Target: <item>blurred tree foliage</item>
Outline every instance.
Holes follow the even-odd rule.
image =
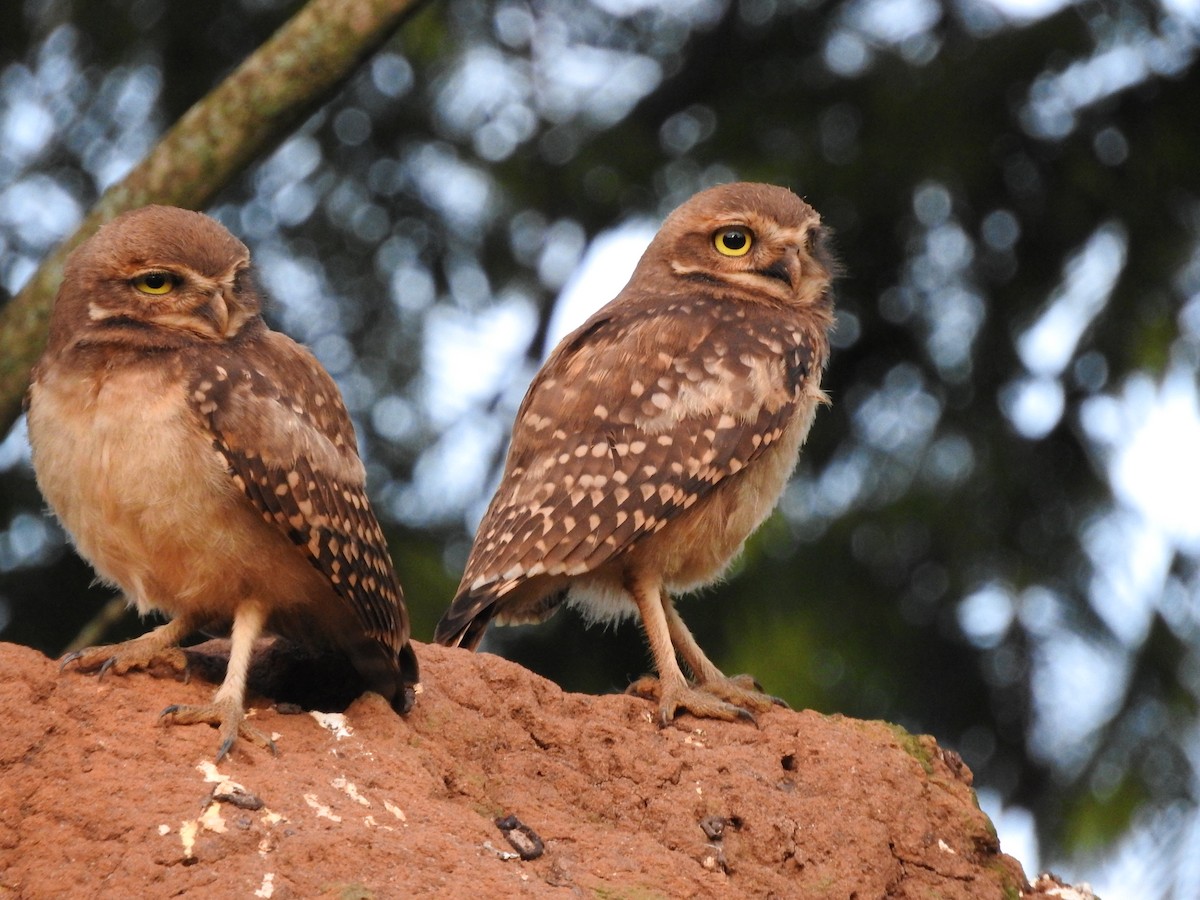
[[[1125,452],[1171,384],[1194,402],[1200,347],[1199,19],[1177,4],[1083,3],[1023,21],[982,0],[692,0],[676,3],[647,0],[445,0],[427,5],[318,113],[221,195],[212,211],[252,246],[279,326],[312,345],[347,393],[420,640],[428,638],[457,581],[473,527],[498,471],[508,424],[545,347],[556,299],[597,235],[639,217],[658,217],[703,185],[735,178],[783,183],[805,196],[833,227],[844,268],[829,393],[782,509],[752,541],[727,583],[684,605],[689,623],[725,670],[748,671],[796,706],[897,721],[962,751],[981,785],[1034,812],[1049,856],[1098,851],[1133,827],[1149,835],[1165,874],[1144,895],[1186,891],[1180,866],[1196,846],[1198,530],[1158,523],[1122,486],[1122,459],[1155,469],[1157,457]],[[154,0],[57,0],[0,7],[0,208],[0,285],[14,293],[38,261],[175,120],[294,12],[297,4],[257,0],[183,4]],[[40,513],[20,426],[0,448],[0,636],[56,653],[108,598]],[[599,631],[563,614],[547,625],[495,633],[490,646],[575,690],[620,690],[648,664],[636,628]],[[139,630],[131,617],[111,637]]]

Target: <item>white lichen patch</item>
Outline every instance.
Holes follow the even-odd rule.
[[[310,711],[309,713],[317,722],[320,726],[330,731],[339,740],[351,737],[353,733],[353,729],[348,723],[345,715],[340,713],[327,713],[319,711]]]
[[[941,851],[952,854],[957,852],[951,847],[943,840],[939,838],[938,842],[938,846]]]
[[[357,803],[364,806],[370,807],[370,803],[358,790],[355,784],[349,781],[343,776],[338,776],[332,780],[331,785],[335,788],[342,791],[351,799]]]
[[[158,834],[161,836],[165,836],[169,834],[171,830],[170,826],[166,824],[160,824],[158,827]]]
[[[208,760],[202,760],[196,765],[196,769],[204,776],[204,782],[223,783],[230,780],[229,776],[220,773],[215,764]]]
[[[187,820],[182,823],[180,829],[180,837],[185,857],[188,859],[192,858],[195,844],[195,840],[200,828],[199,824],[197,820]]]
[[[212,801],[197,819],[187,820],[181,823],[179,834],[185,857],[189,859],[193,857],[196,838],[202,829],[216,833],[225,833],[227,830],[224,818],[221,814],[221,804],[216,801]],[[169,833],[169,827],[164,825],[159,827],[159,834]]]
[[[493,846],[490,841],[484,841],[483,848],[496,856],[500,859],[506,861],[520,859],[520,854],[513,852],[499,849]]]
[[[274,887],[273,883],[274,879],[274,873],[269,872],[264,874],[262,883],[259,889],[254,892],[254,897],[265,898],[272,898]]]
[[[224,818],[221,814],[221,803],[213,801],[206,809],[200,817],[198,821],[200,826],[209,831],[216,833],[225,833],[227,830]]]
[[[407,820],[405,814],[402,809],[385,799],[383,802],[384,808],[399,820],[407,825]]]
[[[203,760],[195,766],[203,774],[205,783],[213,783],[217,785],[213,793],[221,792],[228,794],[241,794],[246,795],[250,793],[245,786],[235,781],[231,777],[220,772],[212,762],[207,760]]]
[[[314,810],[319,818],[326,818],[334,822],[339,823],[342,821],[341,817],[332,811],[330,807],[320,802],[315,794],[306,794],[302,797],[308,805]]]

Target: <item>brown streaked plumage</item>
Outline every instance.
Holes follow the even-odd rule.
[[[594,620],[640,614],[659,678],[641,679],[631,690],[657,696],[664,724],[680,710],[715,718],[751,717],[774,702],[748,676],[725,677],[702,652],[675,609],[672,595],[715,581],[778,501],[823,396],[820,387],[833,317],[830,287],[833,265],[823,245],[819,215],[785,188],[746,183],[721,186],[697,194],[668,217],[621,293],[557,346],[533,382],[519,410],[501,484],[478,530],[457,595],[435,630],[437,642],[475,648],[489,623],[541,622],[566,601]],[[682,674],[680,657],[691,672],[692,684]]]
[[[71,254],[52,316],[48,346],[34,371],[28,398],[28,426],[38,484],[51,507],[102,581],[120,588],[142,614],[157,610],[171,621],[130,642],[87,649],[64,658],[86,671],[122,672],[164,661],[182,671],[186,664],[177,643],[196,629],[233,628],[228,674],[210,705],[168,708],[162,715],[174,723],[208,722],[221,728],[220,760],[240,736],[268,747],[271,742],[244,721],[245,685],[252,643],[263,630],[346,653],[369,686],[405,713],[418,675],[404,602],[381,531],[369,505],[352,425],[335,383],[309,351],[264,324],[247,248],[218,223],[201,213],[152,205],[117,217]]]

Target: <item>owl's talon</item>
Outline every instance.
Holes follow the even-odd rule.
[[[176,674],[187,672],[187,659],[177,645],[180,632],[186,633],[187,623],[174,621],[161,626],[142,636],[116,644],[89,647],[66,654],[60,662],[60,672],[64,671],[70,664],[75,663],[79,672],[86,674],[94,673],[101,682],[107,674],[122,675],[134,670],[150,671],[162,667],[170,668]]]
[[[670,691],[660,704],[660,715],[666,723],[672,720],[682,711],[699,718],[708,718],[726,721],[738,721],[758,727],[758,722],[753,712],[721,699],[699,687],[687,687],[679,691]]]
[[[727,697],[708,688],[713,684],[673,686],[664,690],[659,679],[653,676],[643,676],[626,688],[627,694],[659,703],[658,721],[659,727],[666,727],[683,711],[700,718],[709,718],[727,721],[741,721],[758,727],[758,721],[753,711],[737,704],[743,696]]]
[[[203,705],[170,705],[160,713],[159,718],[164,725],[208,724],[218,728],[221,738],[215,760],[218,764],[226,757],[239,738],[269,750],[273,756],[277,754],[276,746],[270,738],[247,723],[244,716],[244,711],[238,703],[228,700],[218,701]]]
[[[730,686],[753,696],[752,707],[760,711],[764,711],[769,708],[766,704],[790,710],[789,704],[781,698],[765,692],[761,683],[755,678],[747,673],[727,677],[725,680]],[[739,703],[739,700],[725,697],[735,703]],[[721,696],[719,687],[714,692]]]
[[[229,752],[235,743],[237,734],[230,736],[223,740],[214,759],[214,764],[219,764]],[[274,749],[272,745],[272,753]]]
[[[749,724],[751,724],[758,728],[759,724],[756,716],[751,711],[738,707],[737,710],[737,715],[738,719]]]

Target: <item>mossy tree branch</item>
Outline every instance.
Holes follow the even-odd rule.
[[[44,259],[35,275],[0,312],[0,436],[6,433],[17,418],[31,368],[44,345],[50,311],[68,253],[103,224],[123,212],[152,202],[201,209],[243,169],[285,137],[296,123],[311,112],[397,29],[405,16],[419,6],[421,0],[311,0],[212,91],[188,110],[141,163],[103,194],[75,233]]]

